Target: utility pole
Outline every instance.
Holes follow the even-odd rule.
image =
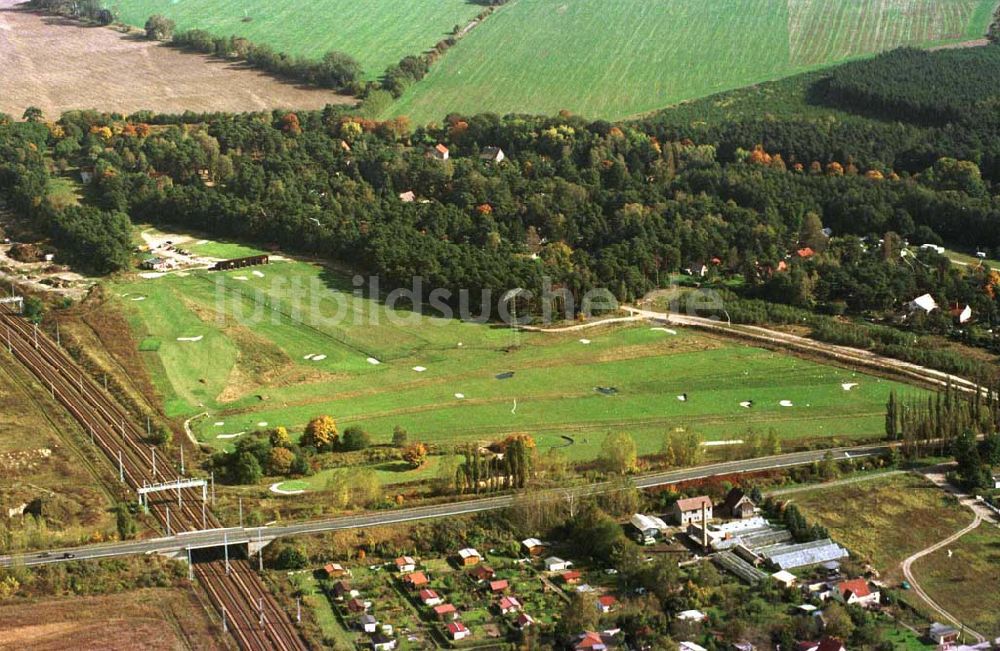
[[[227,616],[227,611],[225,606],[222,607],[223,623],[223,629],[224,633],[228,633]]]
[[[182,477],[185,473],[184,452],[183,443],[180,446],[180,467]]]
[[[204,530],[206,527],[206,502],[203,495],[202,510],[202,529]]]
[[[216,496],[215,491],[214,474],[214,470],[213,470],[210,477],[211,479],[211,500],[214,508],[216,505]]]
[[[171,536],[171,529],[170,510],[169,506],[166,506],[166,528],[167,536]]]
[[[296,600],[297,610],[297,623],[301,624],[301,598],[297,596]]]
[[[258,558],[259,572],[263,573],[263,554],[262,535],[262,531],[260,527],[258,527],[258,547],[259,545],[258,554]]]
[[[156,474],[156,449],[154,445],[150,448],[151,450],[152,475],[155,480]]]
[[[122,456],[122,452],[119,448],[118,454],[119,470],[119,474],[120,482],[124,484],[124,474]]]
[[[226,572],[227,577],[230,573],[230,569],[228,549],[228,533],[224,531],[224,549]]]
[[[243,512],[242,497],[239,497],[239,524],[240,528],[243,528]]]
[[[259,625],[263,627],[264,621],[263,599],[263,597],[259,598]]]
[[[188,579],[194,581],[191,549],[189,546],[187,549],[188,565],[189,563],[188,573]]]

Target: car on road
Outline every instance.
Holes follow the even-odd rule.
[[[50,552],[42,552],[37,555],[40,558],[47,558],[51,556]]]
[[[70,559],[75,558],[75,554],[70,552],[66,552],[61,556],[65,559]]]

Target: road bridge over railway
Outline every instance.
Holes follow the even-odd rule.
[[[385,511],[368,512],[285,524],[275,524],[258,527],[237,527],[190,531],[154,539],[35,552],[15,555],[0,556],[0,566],[41,564],[145,554],[158,554],[184,559],[194,550],[216,547],[240,547],[251,557],[277,538],[390,525],[502,509],[512,506],[518,497],[515,493],[497,496]],[[811,464],[820,461],[829,453],[836,460],[854,459],[884,454],[888,449],[887,445],[870,445],[825,450],[804,451],[754,459],[725,462],[690,468],[639,475],[632,478],[632,483],[639,488],[651,488],[718,476],[743,474]],[[620,489],[620,484],[604,482],[541,492],[554,499],[573,499]]]

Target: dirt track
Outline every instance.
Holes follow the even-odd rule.
[[[84,26],[57,17],[43,16],[22,10],[17,0],[0,0],[0,112],[19,118],[27,106],[36,106],[53,118],[65,110],[89,108],[126,113],[147,109],[159,112],[250,111],[283,108],[316,109],[328,104],[352,103],[354,99],[328,91],[300,87],[247,68],[241,64],[183,52],[148,41],[136,34],[124,35],[110,28]]]

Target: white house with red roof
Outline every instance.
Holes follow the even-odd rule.
[[[880,601],[880,592],[877,590],[872,590],[868,582],[864,579],[859,578],[839,583],[835,586],[834,596],[842,601],[846,604],[854,604],[859,605],[865,608],[869,608],[878,605]]]
[[[699,496],[691,498],[685,498],[677,500],[671,508],[670,514],[675,523],[680,525],[685,526],[694,522],[702,522],[703,515],[708,519],[712,519],[712,514],[713,504],[711,498],[707,496]]]
[[[465,625],[460,622],[455,621],[448,624],[448,630],[452,639],[456,641],[464,639],[470,636],[471,632]]]

